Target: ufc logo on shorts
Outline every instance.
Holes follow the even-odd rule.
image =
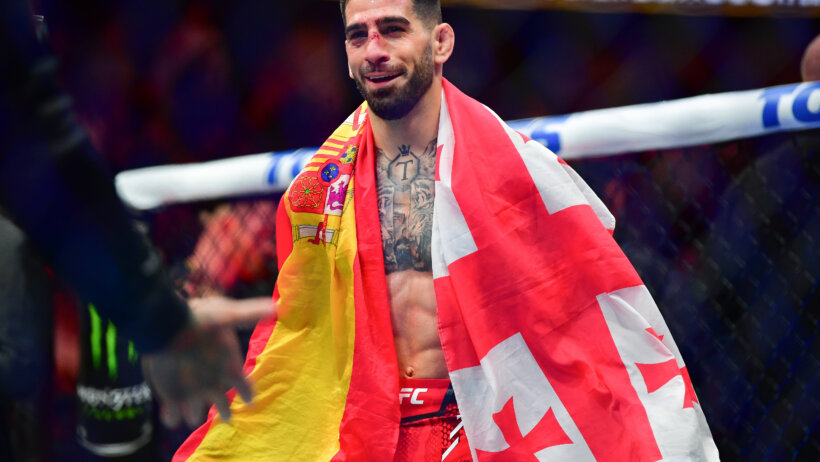
[[[420,394],[428,391],[428,388],[401,388],[399,394],[400,404],[402,404],[404,398],[410,398],[410,404],[419,405],[423,404],[424,401],[418,399],[419,395]]]

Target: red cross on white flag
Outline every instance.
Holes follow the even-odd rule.
[[[479,366],[458,370],[451,373],[462,419],[475,423],[465,429],[476,460],[556,460],[591,461],[595,460],[577,427],[536,361],[521,334],[515,334],[500,343],[486,354]]]
[[[636,286],[601,295],[597,299],[621,358],[630,374],[630,379],[637,394],[646,411],[649,422],[662,455],[705,452],[711,454],[713,445],[710,433],[704,431],[706,425],[693,388],[679,351],[651,296],[645,286]]]

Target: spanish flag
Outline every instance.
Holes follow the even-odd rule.
[[[573,170],[542,145],[512,130],[495,114],[445,81],[439,123],[432,247],[433,270],[440,339],[474,460],[718,461],[717,451],[678,349],[653,299],[613,238],[614,217]],[[245,367],[258,393],[252,405],[233,399],[233,421],[224,424],[212,409],[208,421],[185,442],[173,460],[300,461],[393,461],[399,431],[398,373],[386,290],[376,190],[374,145],[365,105],[361,106],[325,143],[287,190],[278,211],[277,237],[281,270],[274,295],[278,308],[278,319],[257,326]]]

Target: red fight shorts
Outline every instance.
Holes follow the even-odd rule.
[[[401,421],[398,445],[394,461],[399,462],[461,462],[472,461],[471,455],[453,390],[449,379],[400,379],[400,390],[399,397],[401,412]]]

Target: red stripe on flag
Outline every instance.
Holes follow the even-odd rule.
[[[461,313],[467,330],[475,335],[470,340],[478,357],[482,357],[498,343],[520,331],[537,361],[598,460],[657,460],[661,457],[645,411],[631,383],[596,299],[596,295],[642,284],[640,278],[591,208],[585,205],[572,206],[550,215],[528,171],[511,140],[494,115],[450,85],[446,92],[455,136],[453,191],[479,250],[449,265],[451,285],[461,307],[469,307],[469,313]],[[447,332],[445,342],[455,351],[469,346],[451,332]]]
[[[441,336],[442,340],[449,339],[442,343],[448,370],[451,371],[478,365],[480,360],[476,355],[475,348],[471,340],[464,321],[461,317],[459,306],[452,289],[450,277],[439,277],[434,280],[434,284],[438,315],[437,319],[439,331],[447,331],[447,336]]]
[[[305,165],[308,166],[319,165],[323,165],[326,160],[335,159],[339,159],[339,154],[326,154],[317,154]],[[340,150],[339,153],[344,152]]]
[[[345,150],[344,146],[336,146],[329,144],[325,143],[327,144],[322,145],[319,150],[327,150],[336,152],[341,153]],[[317,154],[320,156],[328,156],[325,154]]]
[[[641,284],[641,280],[631,267],[624,265],[626,258],[617,246],[602,246],[590,249],[584,260],[574,262],[556,260],[561,252],[549,252],[535,245],[521,246],[516,252],[509,240],[497,242],[459,260],[450,265],[450,282],[453,292],[460,296],[455,306],[469,307],[470,311],[461,315],[463,322],[481,331],[491,325],[497,332],[497,340],[471,339],[471,346],[481,358],[501,340],[519,332],[522,326],[539,329],[546,334],[568,322],[592,307],[600,313],[595,297],[599,294]],[[541,314],[550,307],[561,307],[548,312],[548,317]],[[608,236],[602,228],[600,234]],[[597,260],[605,263],[599,266]],[[477,332],[468,327],[469,332]]]
[[[400,410],[398,404],[398,368],[393,338],[384,268],[375,178],[375,157],[371,130],[367,124],[357,159],[354,192],[354,206],[356,214],[357,255],[354,262],[355,337],[352,375],[344,412],[340,427],[340,451],[333,457],[332,461],[392,460],[399,434]]]
[[[213,420],[212,416],[213,410],[210,411],[206,423],[197,428],[183,443],[176,452],[172,458],[172,462],[180,462],[187,461],[200,445],[209,430]]]

